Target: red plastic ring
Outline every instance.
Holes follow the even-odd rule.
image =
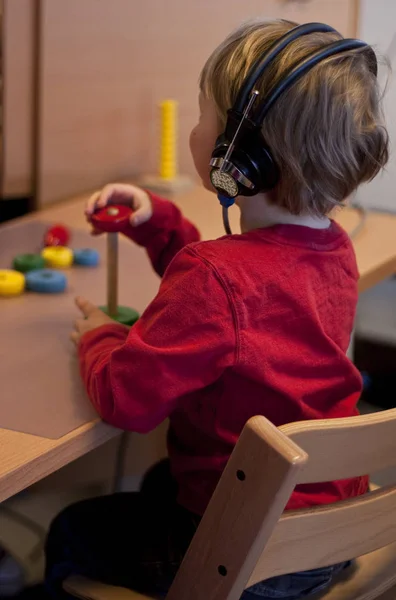
[[[58,224],[49,228],[46,233],[44,237],[44,246],[67,246],[70,239],[70,233],[68,229],[62,225]]]
[[[123,230],[128,223],[133,212],[131,208],[125,205],[109,205],[93,213],[90,220],[96,229],[105,232],[119,232]]]

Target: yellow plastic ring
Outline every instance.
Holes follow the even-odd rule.
[[[55,268],[61,269],[66,268],[71,266],[73,262],[73,253],[71,249],[63,246],[50,246],[42,249],[41,255],[44,259],[47,267]]]
[[[19,295],[24,291],[25,287],[25,279],[24,275],[14,270],[0,270],[0,296],[15,296]]]

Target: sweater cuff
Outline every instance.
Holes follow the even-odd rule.
[[[153,213],[150,219],[144,223],[135,227],[128,223],[122,233],[140,246],[147,247],[154,236],[165,231],[174,211],[177,210],[174,204],[170,201],[162,198],[150,192],[148,192],[152,205]]]
[[[125,341],[129,333],[129,329],[127,326],[117,323],[112,324],[106,324],[87,332],[81,337],[78,347],[78,352],[80,356],[84,355],[88,351],[95,345],[105,339],[111,338],[116,342],[115,346]]]

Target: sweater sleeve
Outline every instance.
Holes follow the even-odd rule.
[[[140,226],[134,227],[128,225],[124,232],[126,236],[141,246],[145,247],[153,266],[154,270],[162,277],[166,269],[176,254],[187,245],[200,240],[200,235],[196,227],[184,217],[178,207],[170,201],[161,198],[153,194],[150,194],[153,207],[153,214],[150,220]]]
[[[186,395],[210,385],[220,377],[225,369],[234,364],[236,352],[236,337],[230,296],[213,268],[200,258],[192,246],[181,251],[171,264],[162,282],[157,296],[134,326],[128,331],[118,325],[105,325],[84,335],[79,346],[81,372],[89,397],[101,417],[110,424],[123,429],[144,433],[153,429],[169,416]]]

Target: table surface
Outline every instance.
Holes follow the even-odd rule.
[[[119,434],[117,430],[95,419],[56,439],[0,428],[0,502]],[[370,212],[363,228],[354,241],[360,275],[360,292],[365,290],[396,272],[396,216]],[[30,223],[40,223],[40,227],[58,222],[71,226],[75,235],[86,235],[87,226],[83,213],[83,207],[88,195],[84,194],[66,202],[2,226],[0,237],[11,231],[17,234]],[[153,296],[158,286],[158,281],[148,266],[147,259],[142,251],[124,239],[120,245],[120,262],[131,260],[131,271],[140,284],[131,288],[128,282],[120,291],[122,303],[131,303],[141,311]],[[172,199],[183,209],[184,214],[195,222],[200,228],[203,238],[208,239],[222,235],[221,211],[213,195],[199,188],[195,187]],[[352,231],[359,222],[360,216],[354,210],[345,209],[336,217],[347,231]],[[105,282],[102,271],[101,280],[89,296],[98,303],[105,292]],[[231,224],[234,231],[238,231],[238,209],[231,209]],[[26,394],[15,399],[19,402],[29,402],[29,381],[25,382]],[[61,345],[62,352],[69,352],[71,348]],[[121,282],[126,278],[122,270],[120,274]],[[70,398],[71,405],[75,401],[74,394]],[[103,239],[98,244],[105,244]],[[68,390],[71,395],[72,385]],[[132,297],[128,296],[133,289]]]

